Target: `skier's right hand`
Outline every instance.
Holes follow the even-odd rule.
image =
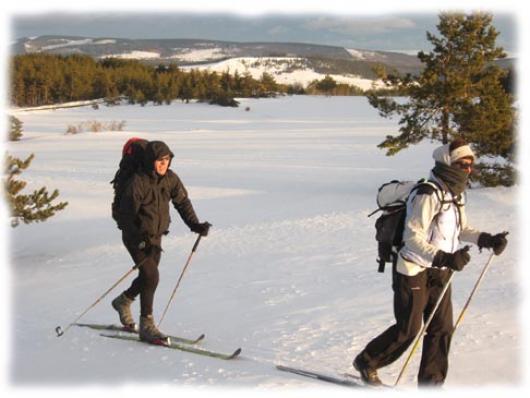
[[[469,250],[470,246],[468,245],[463,248],[458,250],[453,253],[448,253],[441,250],[438,251],[435,256],[432,263],[432,267],[436,267],[440,268],[445,267],[450,268],[455,271],[461,271],[464,267],[470,260]]]
[[[204,237],[208,236],[209,228],[213,225],[208,222],[205,222],[201,223],[196,223],[191,225],[190,227],[191,231],[197,233],[202,236]]]

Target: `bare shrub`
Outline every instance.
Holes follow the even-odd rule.
[[[127,121],[115,121],[103,122],[95,120],[88,120],[80,123],[76,125],[68,125],[67,127],[66,134],[75,134],[87,131],[90,132],[113,131],[123,131]]]
[[[79,133],[79,128],[76,126],[72,125],[68,125],[67,127],[66,134],[75,134]]]

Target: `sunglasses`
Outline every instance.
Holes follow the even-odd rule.
[[[454,165],[455,165],[459,168],[463,170],[472,170],[473,166],[473,162],[463,162],[459,161],[454,163]]]

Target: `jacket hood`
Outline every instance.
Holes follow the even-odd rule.
[[[437,148],[433,151],[433,159],[437,162],[450,166],[451,164],[451,156],[449,146],[450,148],[450,144],[446,144]]]
[[[161,141],[150,141],[147,145],[145,149],[144,156],[144,167],[146,171],[150,172],[154,171],[154,161],[169,154],[170,158],[170,165],[174,155],[167,145]]]
[[[459,159],[467,157],[475,160],[475,155],[469,145],[464,145],[457,148],[450,152],[450,144],[446,144],[436,148],[433,152],[433,158],[436,162],[444,164],[449,166],[453,163]]]

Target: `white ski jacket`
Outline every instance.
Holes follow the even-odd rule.
[[[411,195],[407,203],[407,212],[403,236],[404,245],[399,252],[396,268],[399,273],[410,276],[414,276],[432,266],[433,258],[439,249],[452,254],[457,250],[461,241],[477,244],[480,231],[468,226],[465,210],[465,195],[461,195],[461,200],[457,204],[451,193],[444,188],[441,192],[438,188],[435,193],[429,194]],[[431,173],[430,179],[436,181],[443,189],[445,185]]]

